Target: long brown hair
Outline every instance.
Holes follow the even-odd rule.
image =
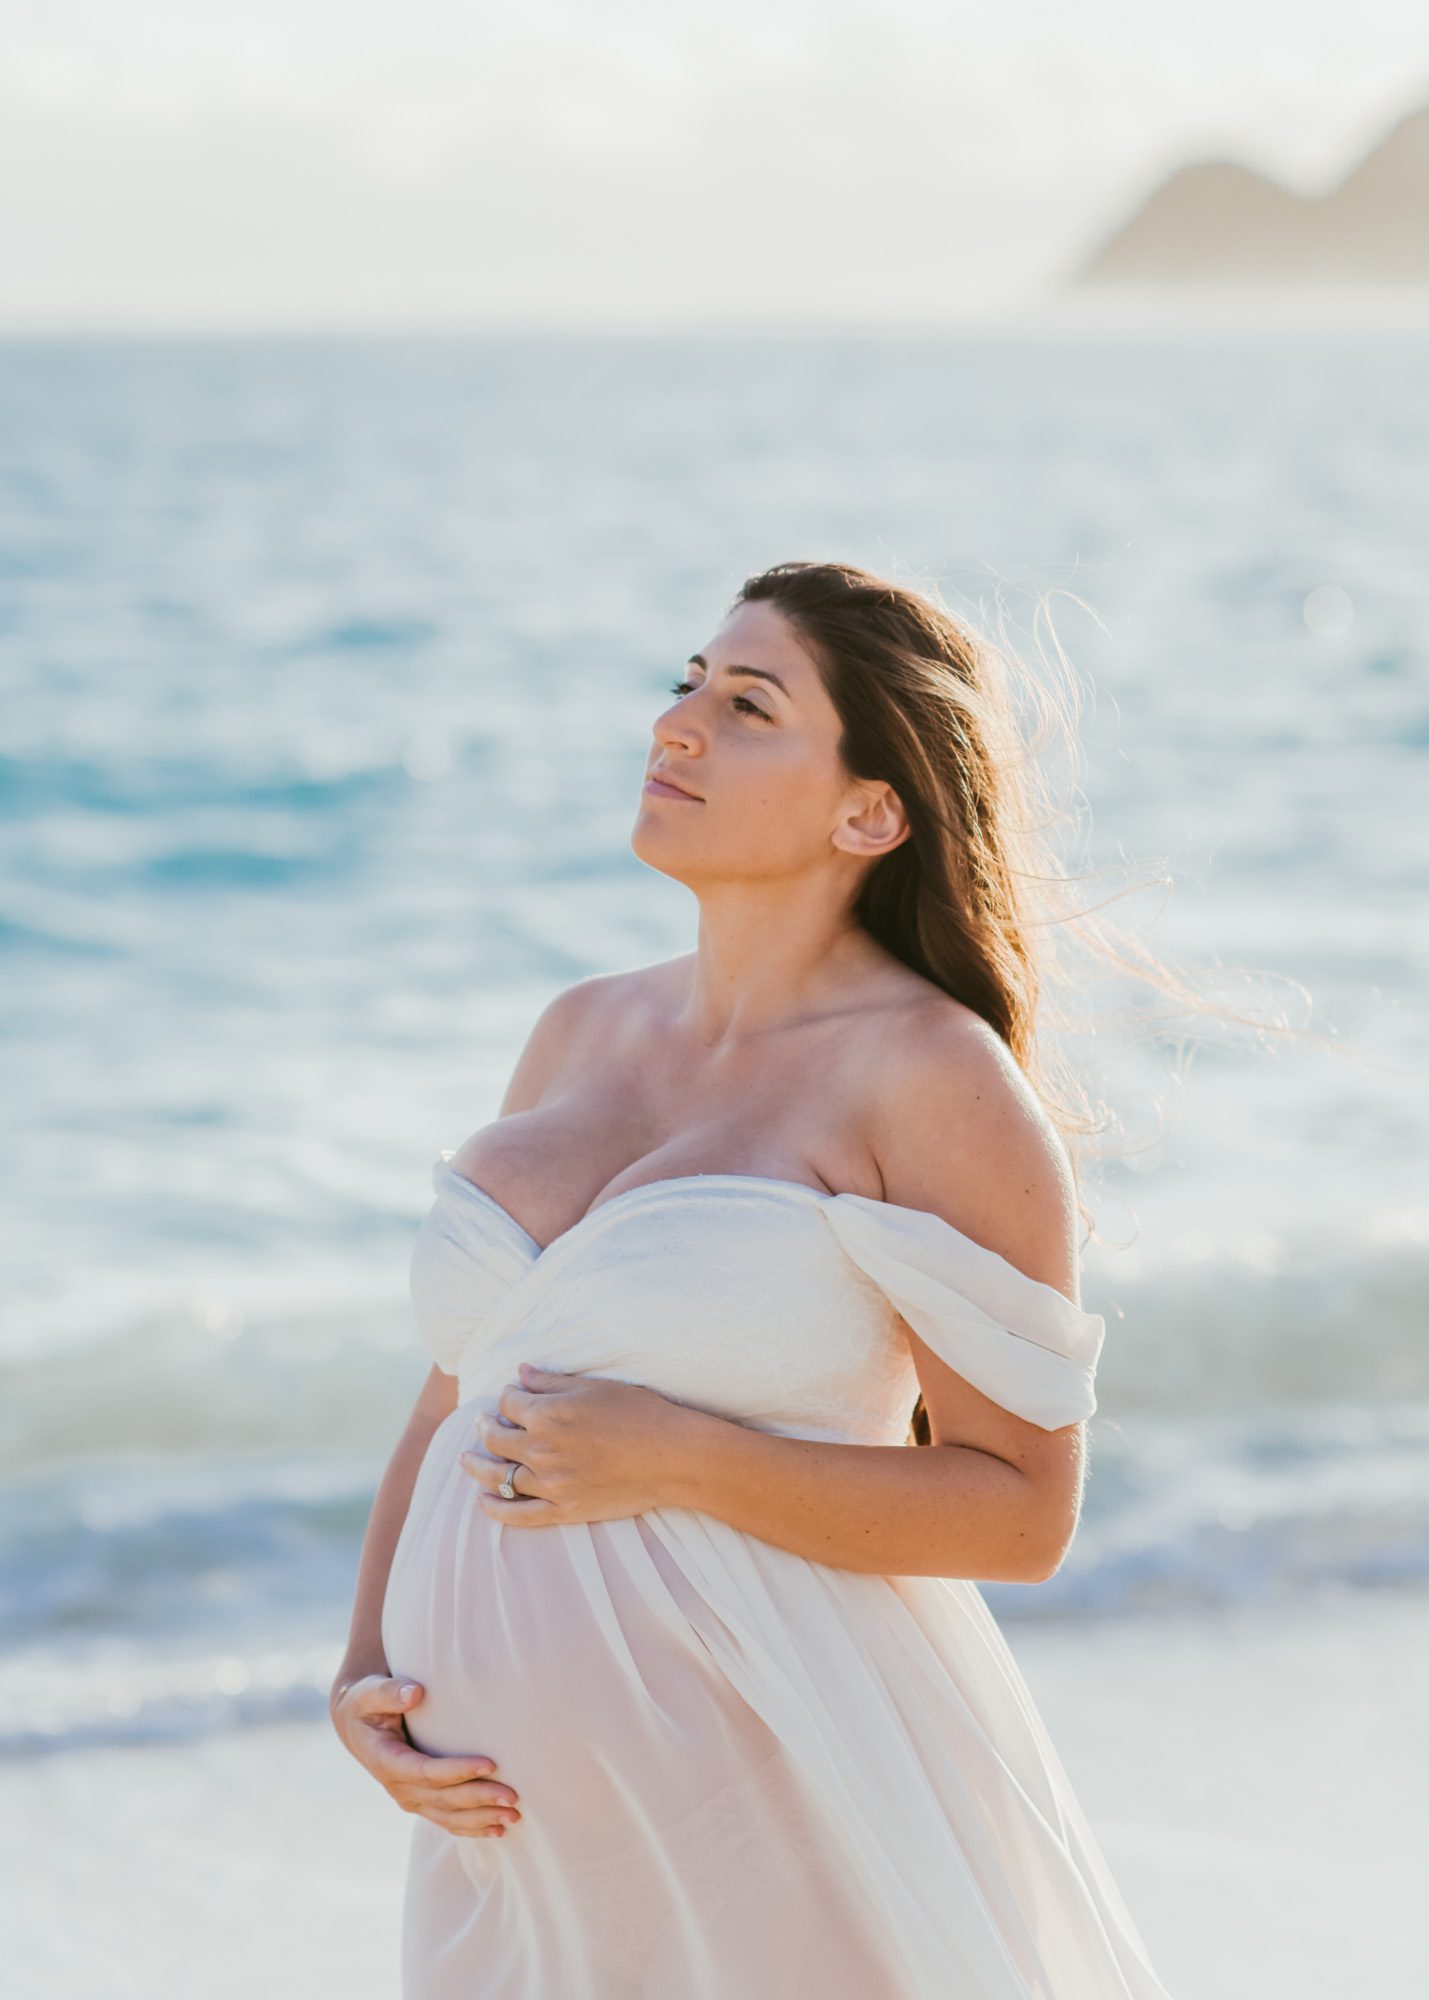
[[[1074,1173],[1086,1141],[1118,1125],[1106,1103],[1094,1103],[1058,1038],[1073,1030],[1076,946],[1170,998],[1178,1011],[1291,1033],[1283,1016],[1259,1020],[1209,1001],[1184,971],[1151,953],[1140,939],[1073,905],[1063,849],[1074,821],[1077,697],[1064,652],[1053,640],[1060,683],[1039,682],[1008,644],[984,637],[930,594],[841,562],[787,561],[747,578],[732,603],[770,602],[788,619],[815,663],[843,724],[839,755],[852,777],[883,780],[898,794],[910,823],[910,837],[869,868],[853,914],[888,951],[984,1018],[1005,1042],[1069,1146]],[[1059,799],[1044,752],[1051,743],[1067,758],[1066,790]],[[922,1396],[912,1412],[911,1441],[932,1442]],[[1092,1225],[1077,1172],[1078,1204],[1084,1224]]]

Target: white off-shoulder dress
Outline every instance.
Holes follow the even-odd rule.
[[[1167,2000],[1000,1628],[973,1580],[871,1575],[812,1562],[691,1509],[667,1508],[608,1522],[517,1529],[490,1516],[457,1459],[525,1358],[541,1366],[645,1384],[681,1402],[771,1433],[855,1444],[904,1444],[919,1385],[902,1321],[988,1398],[1050,1430],[1090,1415],[1105,1323],[930,1213],[775,1178],[719,1173],[648,1182],[606,1199],[545,1250],[497,1203],[440,1157],[413,1254],[410,1287],[421,1336],[460,1396],[427,1448],[391,1567],[381,1623],[389,1668],[427,1690],[407,1720],[412,1741],[428,1752],[492,1756],[521,1801],[505,1838],[458,1837],[419,1816],[413,1819],[402,1932],[404,2000]]]

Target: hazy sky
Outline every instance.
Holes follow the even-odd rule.
[[[1335,178],[1397,117],[1429,97],[1429,11],[1420,0],[1204,0],[1180,13],[1119,0],[990,0],[978,8],[945,0],[773,0],[773,4],[522,0],[514,8],[413,0],[5,0],[0,12],[0,328],[373,325],[927,322],[1010,303],[1047,282],[1183,157],[1229,152],[1307,189]]]

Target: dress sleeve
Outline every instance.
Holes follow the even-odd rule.
[[[1104,1317],[1084,1311],[1054,1287],[1028,1276],[1000,1255],[968,1237],[934,1214],[843,1192],[826,1203],[826,1213],[846,1252],[886,1295],[927,1346],[984,1395],[1014,1413],[1050,1431],[1086,1418],[1096,1410],[1095,1373],[1105,1334]]]

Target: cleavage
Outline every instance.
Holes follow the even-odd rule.
[[[623,1175],[656,1166],[659,1154],[647,1154],[620,1171],[601,1187],[595,1200],[575,1219],[542,1241],[489,1182],[480,1167],[462,1165],[458,1155],[449,1163],[486,1194],[528,1238],[541,1256],[585,1224],[604,1207],[648,1184],[680,1179],[695,1179],[727,1173],[757,1179],[803,1180],[805,1174],[773,1172],[754,1167],[681,1169],[676,1166],[659,1173],[647,1172],[644,1180],[621,1186],[614,1185]]]

